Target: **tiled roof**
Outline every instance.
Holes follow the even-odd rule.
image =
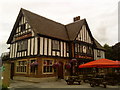
[[[42,16],[36,14],[27,10],[23,9],[21,9],[15,24],[9,38],[7,42],[7,44],[11,44],[10,43],[12,40],[15,30],[15,29],[17,26],[17,24],[21,16],[24,15],[28,22],[31,26],[33,30],[36,34],[39,34],[55,38],[63,40],[70,41],[75,40],[75,38],[80,30],[81,30],[82,25],[88,22],[85,19],[79,20],[75,22],[65,25],[59,23],[52,20],[46,18]],[[95,40],[94,40],[97,47],[101,49],[105,49]],[[91,32],[89,31],[92,38],[93,38]]]

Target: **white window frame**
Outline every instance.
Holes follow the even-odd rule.
[[[52,65],[51,66],[54,64],[54,60],[53,59],[49,59],[45,58],[47,59],[42,59],[42,74],[54,74],[54,69],[52,67],[52,72],[44,72],[44,61],[47,60],[51,60],[52,61]]]

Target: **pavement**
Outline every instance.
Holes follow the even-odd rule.
[[[37,83],[33,82],[22,81],[12,80],[9,88],[12,90],[16,88],[35,88],[33,89],[40,88],[92,88],[90,89],[94,88],[99,89],[99,88],[103,89],[103,85],[98,86],[94,87],[92,87],[88,84],[90,83],[87,83],[81,82],[81,85],[77,85],[77,83],[73,85],[67,85],[67,84],[63,78],[62,80],[52,81],[43,82],[39,83],[41,82],[35,82]],[[107,87],[108,89],[113,88],[118,88],[120,90],[120,86],[116,85],[116,86],[107,85]]]

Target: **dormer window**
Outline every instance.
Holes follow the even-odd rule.
[[[55,50],[60,50],[60,46],[59,41],[55,40],[54,40],[52,42],[52,49]]]

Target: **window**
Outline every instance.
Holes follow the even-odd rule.
[[[69,52],[69,45],[70,44],[66,43],[67,52]]]
[[[55,50],[60,50],[60,46],[59,41],[55,40],[52,40],[52,49]]]
[[[26,24],[22,24],[21,27],[21,31],[24,31],[26,28]]]
[[[83,51],[82,45],[80,45],[79,48],[80,49],[80,53],[84,52]]]
[[[17,47],[19,52],[20,51],[27,50],[27,40],[22,41],[18,42]]]
[[[82,46],[80,44],[76,43],[75,46],[75,53],[82,53]]]
[[[36,65],[32,64],[38,61],[35,60],[31,60],[30,63],[30,73],[35,73],[35,75],[38,71],[38,65]]]
[[[24,72],[22,73],[27,72],[26,68],[27,70],[26,66],[27,68],[27,61],[17,61],[16,64],[16,72]]]
[[[102,56],[100,54],[100,50],[97,50],[97,57],[98,57]]]
[[[54,60],[44,60],[43,63],[43,73],[52,73],[53,71],[52,67],[53,61]]]
[[[76,42],[75,47],[75,53],[79,52],[78,51],[78,44]]]
[[[90,55],[94,54],[92,52],[92,48],[90,47],[88,47],[88,54],[92,54]]]
[[[77,39],[77,40],[81,40],[81,37],[79,33]]]
[[[86,53],[86,46],[83,46],[83,53]]]

